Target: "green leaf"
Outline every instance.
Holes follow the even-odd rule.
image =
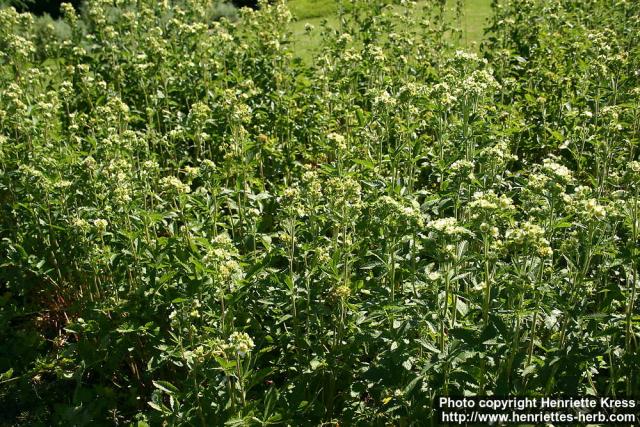
[[[6,380],[12,378],[14,370],[12,369],[14,368],[11,368],[9,369],[0,375],[0,380]]]
[[[179,391],[174,385],[167,381],[152,381],[153,384],[156,388],[169,394],[175,394],[179,392]]]
[[[166,413],[170,410],[163,405],[156,404],[155,402],[149,401],[146,403],[152,408],[162,413]]]

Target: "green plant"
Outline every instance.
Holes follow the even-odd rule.
[[[419,425],[436,422],[434,398],[443,395],[553,395],[638,396],[638,173],[640,11],[637,2],[510,0],[497,2],[480,52],[459,50],[467,7],[463,2],[395,2],[360,0],[340,3],[331,21],[300,34],[291,34],[292,15],[283,2],[263,2],[257,10],[243,9],[226,19],[207,1],[102,0],[89,2],[81,14],[65,5],[61,22],[0,8],[0,337],[0,418],[12,425]],[[307,40],[316,46],[315,54],[302,61],[296,50]]]

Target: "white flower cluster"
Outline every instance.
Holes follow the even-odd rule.
[[[520,224],[516,223],[516,228],[509,229],[505,234],[507,243],[513,246],[524,248],[531,247],[535,249],[540,256],[545,257],[551,256],[553,253],[550,243],[544,236],[544,230],[539,225],[526,221]]]
[[[451,86],[446,81],[434,85],[431,90],[431,96],[436,100],[438,104],[446,108],[450,108],[457,102],[458,98],[454,92]]]
[[[380,107],[393,108],[397,103],[397,99],[390,95],[387,90],[379,89],[381,90],[372,90],[371,92],[373,96],[373,105]]]
[[[280,199],[284,209],[290,214],[294,214],[300,217],[306,215],[306,207],[301,199],[301,192],[298,186],[289,186],[284,189],[282,197]]]
[[[108,221],[104,219],[98,218],[93,221],[93,223],[95,227],[98,234],[104,234],[108,225]]]
[[[90,226],[88,222],[84,219],[77,217],[76,217],[71,220],[71,225],[78,230],[78,231],[83,233],[89,230]]]
[[[334,295],[338,298],[342,300],[344,300],[348,299],[351,294],[351,289],[346,285],[339,285],[341,286],[337,286],[334,290]]]
[[[200,125],[204,124],[206,120],[210,117],[211,113],[210,107],[206,104],[202,102],[197,102],[192,105],[191,110],[189,114],[190,118],[197,124]]]
[[[407,201],[399,201],[385,194],[377,200],[374,207],[378,213],[377,217],[382,219],[386,225],[390,225],[394,227],[415,227],[422,228],[424,225],[424,220],[421,212],[419,203],[414,198]]]
[[[305,188],[305,193],[309,199],[318,200],[322,197],[323,192],[322,183],[319,178],[318,173],[312,170],[308,170],[303,173],[302,180],[304,184]]]
[[[380,62],[384,62],[386,58],[386,57],[382,48],[378,46],[372,45],[370,45],[368,49],[368,53],[375,61]]]
[[[327,182],[327,191],[328,197],[331,202],[332,206],[336,213],[340,213],[344,210],[350,210],[345,213],[352,213],[351,211],[359,209],[361,206],[361,186],[357,181],[350,177],[332,177]]]
[[[459,225],[457,219],[453,217],[447,217],[445,218],[441,218],[434,220],[428,222],[426,226],[430,229],[442,235],[451,237],[458,236],[471,235],[472,233],[465,228]]]
[[[233,353],[238,355],[239,357],[244,358],[246,354],[252,351],[255,345],[251,337],[247,333],[241,332],[233,332],[229,338],[229,348]]]
[[[218,285],[222,287],[229,287],[243,278],[243,272],[241,267],[237,260],[239,253],[229,236],[225,233],[217,235],[212,241],[211,244],[203,258],[203,261],[208,270],[214,273]]]
[[[499,210],[505,212],[515,211],[515,207],[513,203],[513,200],[505,195],[498,196],[492,189],[486,192],[479,191],[474,193],[473,200],[468,204],[471,209],[473,219],[478,218],[483,210],[486,213],[498,211]]]
[[[461,89],[461,95],[479,97],[491,90],[499,88],[499,85],[491,73],[485,70],[475,70],[461,82],[460,91]]]
[[[178,177],[172,176],[161,178],[160,183],[164,190],[170,193],[183,194],[190,193],[191,189],[189,185],[182,182]]]
[[[488,161],[497,163],[501,165],[513,160],[518,160],[518,156],[512,154],[509,148],[508,140],[501,140],[494,145],[489,146],[481,150],[480,157]]]
[[[558,163],[552,159],[548,158],[543,160],[543,164],[542,168],[550,178],[555,178],[558,182],[563,183],[568,183],[572,181],[573,177],[572,172],[565,166]]]
[[[606,218],[607,212],[606,208],[602,205],[598,203],[596,199],[590,198],[583,202],[585,211],[588,217],[592,219],[603,220]]]
[[[335,145],[340,151],[344,151],[347,147],[346,143],[346,139],[343,135],[336,133],[332,132],[332,133],[327,134],[327,140]]]
[[[353,37],[348,33],[343,33],[338,37],[337,42],[337,44],[345,46],[343,45],[345,45],[352,42],[353,41]]]
[[[480,224],[480,230],[487,235],[491,236],[492,238],[497,239],[500,235],[500,231],[498,227],[492,226],[489,224],[485,222],[484,222]]]
[[[475,162],[464,159],[459,159],[452,163],[448,169],[452,176],[462,179],[467,179],[471,180],[475,179],[474,168],[475,170]]]

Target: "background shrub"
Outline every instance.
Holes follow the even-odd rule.
[[[30,12],[39,16],[47,14],[54,18],[58,18],[60,15],[60,5],[65,2],[71,3],[77,11],[81,5],[83,0],[5,0],[1,2],[8,6],[12,6],[21,12]]]

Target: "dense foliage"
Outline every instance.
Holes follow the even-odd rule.
[[[206,1],[96,0],[88,2],[82,18],[66,6],[62,24],[37,27],[31,15],[0,8],[0,419],[8,425],[231,425],[409,425],[423,425],[433,417],[434,395],[640,395],[638,280],[639,238],[640,2],[619,0],[496,0],[488,38],[479,55],[454,49],[459,33],[445,20],[444,2],[386,5],[374,0],[354,0],[335,28],[307,29],[322,34],[321,49],[311,64],[294,57],[286,24],[292,19],[283,2],[243,11],[237,22],[212,20]]]

